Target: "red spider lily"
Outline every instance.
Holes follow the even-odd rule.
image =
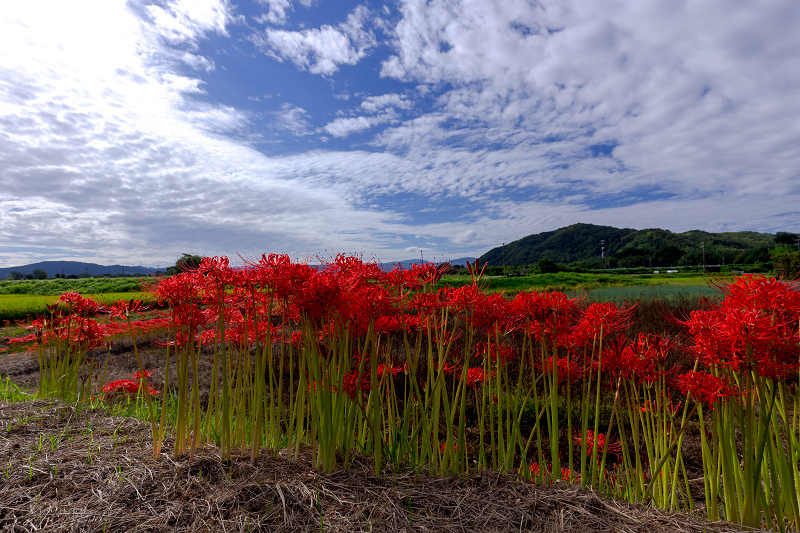
[[[677,414],[682,404],[682,401],[678,401],[676,405],[670,395],[669,403],[666,407],[669,412],[674,416]],[[657,413],[656,407],[652,401],[648,400],[641,406],[640,411],[643,413]]]
[[[349,397],[351,401],[355,402],[360,392],[367,392],[371,390],[372,385],[369,376],[365,374],[363,376],[356,370],[344,375],[343,378],[343,385],[344,391]]]
[[[102,390],[104,392],[114,392],[137,393],[140,386],[140,382],[127,379],[123,380],[119,380],[111,382],[104,386]]]
[[[323,323],[328,321],[330,315],[337,313],[345,322],[349,317],[347,310],[347,295],[336,276],[330,272],[316,273],[301,286],[292,301],[293,306],[297,308],[298,313],[318,322]]]
[[[618,460],[622,454],[621,442],[608,440],[604,434],[598,432],[596,440],[597,451],[599,460],[601,454],[605,451],[618,457]],[[593,450],[595,445],[595,436],[593,430],[587,430],[586,435],[586,442],[587,456],[591,456]],[[583,438],[579,432],[573,439],[577,443],[582,445],[583,441]]]
[[[578,318],[582,301],[577,298],[570,298],[566,294],[558,292],[551,293],[526,293],[518,295],[512,304],[512,308],[520,322],[529,321],[529,333],[538,341],[548,346],[565,347],[574,347],[574,341],[572,329]]]
[[[394,288],[396,292],[401,293],[411,291],[418,291],[424,287],[434,284],[439,281],[449,265],[447,264],[436,266],[430,264],[420,265],[415,264],[409,269],[405,269],[399,266],[386,273],[383,277],[383,283],[390,287]]]
[[[795,374],[800,366],[800,346],[798,342],[798,322],[800,318],[800,294],[793,285],[760,275],[746,275],[737,279],[735,283],[718,287],[723,291],[724,299],[712,305],[711,309],[691,312],[689,319],[680,322],[689,329],[694,341],[692,348],[706,366],[728,368],[736,372],[744,367],[768,378],[780,380]]]
[[[377,375],[381,376],[385,374],[390,375],[395,379],[399,373],[404,373],[406,369],[402,366],[395,367],[391,365],[383,364],[379,364],[377,368]]]
[[[602,334],[603,337],[611,336],[617,332],[625,329],[631,324],[631,317],[634,307],[619,308],[613,303],[593,303],[582,312],[581,320],[576,329],[581,332],[587,339],[598,338]]]
[[[445,307],[447,299],[446,296],[449,292],[449,288],[442,288],[437,294],[423,293],[418,293],[413,296],[409,304],[410,307],[417,310],[418,316],[425,317],[432,315]]]
[[[571,298],[565,294],[560,292],[552,292],[546,293],[532,292],[530,293],[521,293],[516,296],[512,303],[512,308],[517,315],[522,319],[527,318],[541,324],[546,323],[554,314],[563,315],[570,315],[574,312],[578,311],[583,302],[577,298]]]
[[[573,354],[565,356],[556,357],[556,367],[558,374],[558,384],[565,383],[572,383],[584,379],[591,370],[583,365]],[[553,369],[553,356],[543,357],[541,361],[534,361],[535,367],[547,375],[552,375]]]
[[[215,345],[218,341],[219,337],[217,331],[212,329],[208,329],[201,332],[199,339],[201,345],[208,346]]]
[[[88,298],[85,298],[76,292],[73,291],[64,293],[59,297],[59,301],[67,306],[68,312],[71,314],[95,314],[99,312],[103,309],[103,306],[97,302]]]
[[[423,323],[424,319],[422,317],[415,315],[410,315],[400,314],[398,317],[403,329],[407,332],[410,333],[414,331],[418,331],[422,329],[424,324]]]
[[[288,342],[292,344],[293,346],[298,347],[302,346],[304,337],[301,331],[296,331],[292,332],[291,336]]]
[[[643,382],[652,382],[669,373],[665,371],[659,371],[659,362],[664,360],[666,353],[661,350],[668,348],[669,344],[662,343],[660,336],[642,334],[633,342],[622,334],[606,341],[603,347],[602,363],[604,371],[610,372],[614,377],[626,380],[634,380],[639,384]]]
[[[172,306],[184,305],[193,303],[198,295],[198,289],[200,282],[200,277],[193,272],[183,272],[171,277],[162,279],[154,289],[154,293],[161,303],[168,303]]]
[[[146,390],[150,396],[160,394],[161,391],[149,386],[145,381],[152,373],[148,371],[138,371],[132,376],[138,381],[134,381],[129,379],[113,381],[104,386],[102,391],[111,395],[120,394],[137,394],[141,391]]]
[[[482,368],[476,367],[468,369],[466,381],[468,386],[475,388],[477,388],[477,385],[484,383],[486,377],[484,373]],[[490,378],[497,374],[494,371],[490,376]]]
[[[501,333],[507,333],[518,329],[519,325],[519,317],[514,313],[510,301],[500,294],[491,294],[476,301],[469,321],[480,331],[490,333],[500,332]]]
[[[611,335],[618,331],[626,329],[631,323],[631,315],[635,306],[619,308],[615,303],[611,302],[605,303],[595,303],[591,305],[584,310],[581,318],[581,322],[591,329],[599,336],[602,330],[603,336]]]
[[[109,306],[106,309],[110,316],[111,321],[117,318],[127,320],[131,315],[138,314],[143,316],[145,312],[149,310],[150,306],[139,300],[130,299],[132,300],[120,300]]]
[[[37,330],[37,342],[46,343],[56,338],[66,341],[71,345],[71,349],[81,349],[86,351],[97,348],[105,344],[108,333],[108,327],[93,320],[79,316],[71,319],[68,327],[62,326],[48,330]]]
[[[404,329],[404,326],[402,322],[402,318],[396,314],[392,315],[380,316],[375,320],[374,329],[375,333],[388,333],[396,331],[400,331]]]
[[[740,395],[744,392],[729,385],[725,378],[720,377],[700,371],[691,371],[676,377],[675,381],[675,385],[682,393],[686,394],[691,393],[697,402],[708,402],[709,408],[713,408],[713,404],[720,399]]]
[[[769,313],[782,315],[786,318],[795,319],[800,315],[800,293],[795,285],[761,275],[749,274],[738,277],[733,283],[716,285],[724,295],[724,306],[768,310]]]
[[[456,366],[453,365],[448,362],[444,362],[441,367],[445,374],[451,374],[456,370]],[[434,369],[438,371],[439,369],[440,364],[438,360],[434,362]]]
[[[689,329],[694,341],[693,349],[703,363],[710,367],[726,367],[738,372],[743,364],[764,376],[781,379],[795,373],[800,363],[800,348],[797,343],[796,318],[791,322],[779,319],[776,315],[765,314],[763,310],[724,307],[717,309],[702,311],[693,311],[684,323]]]
[[[22,343],[32,342],[37,340],[37,333],[33,333],[23,337],[13,338],[5,337],[5,342],[9,344],[13,344]]]
[[[561,476],[562,480],[568,482],[572,481],[572,473],[570,469],[566,467],[562,467],[561,470]],[[574,481],[576,482],[576,483],[580,481],[580,473],[576,474]]]
[[[489,355],[493,363],[497,361],[498,354],[503,363],[514,360],[518,357],[518,355],[513,347],[501,344],[499,346],[495,343],[480,342],[476,344],[476,357]]]
[[[282,254],[263,255],[258,263],[251,265],[254,270],[254,278],[261,286],[265,290],[270,293],[278,300],[286,300],[298,293],[303,284],[317,272],[307,264],[294,263],[288,255]]]
[[[367,325],[371,319],[379,319],[388,316],[392,316],[396,317],[393,306],[397,299],[393,296],[382,286],[368,285],[364,285],[350,290],[349,309],[351,319],[363,325]]]
[[[440,453],[444,454],[444,453],[446,449],[446,443],[441,443],[440,446]],[[453,451],[456,452],[457,452],[457,443],[454,443],[453,446]]]

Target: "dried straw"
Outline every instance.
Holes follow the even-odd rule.
[[[561,532],[566,531],[730,532],[742,529],[727,523],[712,523],[690,513],[671,514],[643,506],[617,501],[575,486],[539,486],[518,481],[511,476],[486,472],[466,478],[444,478],[387,468],[380,477],[373,476],[367,459],[327,476],[311,470],[308,451],[297,461],[271,453],[252,464],[244,453],[224,463],[215,447],[208,446],[191,462],[186,458],[175,461],[168,455],[172,442],[166,441],[165,454],[152,458],[148,424],[133,419],[110,416],[102,410],[79,409],[57,401],[41,400],[0,405],[0,531],[209,531],[229,533],[251,531],[418,531],[422,532],[511,531]]]

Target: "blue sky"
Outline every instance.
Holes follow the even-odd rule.
[[[655,227],[673,230],[800,232],[800,3],[795,1],[451,0],[344,1],[340,0],[194,0],[8,2],[0,13],[0,267],[46,260],[73,260],[158,266],[172,263],[182,253],[252,257],[276,251],[302,258],[346,252],[386,261],[477,256],[502,243],[580,222],[641,229]]]

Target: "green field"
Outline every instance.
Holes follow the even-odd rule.
[[[496,276],[483,278],[488,291],[513,293],[532,291],[560,291],[570,293],[587,293],[594,301],[620,301],[649,300],[712,295],[717,291],[709,284],[723,278],[700,274],[664,274],[660,275],[646,274],[587,273],[562,272],[558,273],[515,277]],[[469,275],[450,275],[443,278],[439,285],[455,287],[470,283]]]
[[[0,295],[16,294],[37,295],[46,296],[59,295],[65,292],[73,291],[83,294],[95,294],[137,292],[141,290],[142,284],[152,282],[150,278],[86,278],[84,279],[60,279],[0,281]]]
[[[58,295],[18,294],[0,294],[0,321],[25,320],[47,312],[46,305],[51,304],[58,301]],[[153,299],[150,294],[143,292],[111,292],[102,294],[84,294],[84,296],[92,299],[102,304],[108,304],[120,300],[136,299],[147,300]]]

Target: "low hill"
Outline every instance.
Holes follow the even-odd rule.
[[[775,243],[775,235],[753,232],[736,232],[714,233],[697,230],[678,233],[656,228],[642,230],[626,229],[580,223],[548,232],[528,236],[500,247],[493,248],[479,259],[496,267],[505,264],[509,266],[533,265],[543,258],[560,264],[599,267],[603,251],[607,267],[650,266],[667,266],[750,262],[769,260],[769,250]]]
[[[72,261],[46,261],[19,266],[0,268],[0,279],[6,278],[10,273],[15,271],[24,274],[31,274],[35,269],[43,270],[51,278],[58,274],[66,276],[75,275],[87,275],[91,276],[108,274],[115,275],[117,274],[148,275],[158,272],[156,268],[140,266],[111,265],[107,266],[91,263]]]

